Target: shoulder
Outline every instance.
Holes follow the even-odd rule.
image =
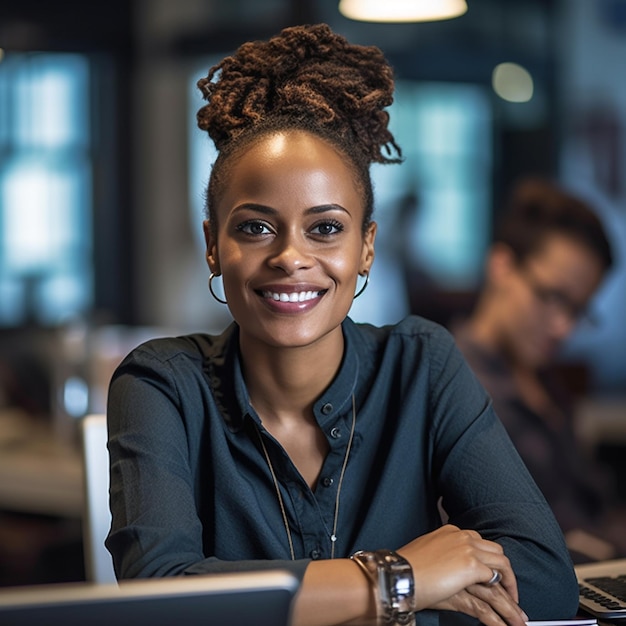
[[[364,349],[401,349],[410,353],[423,355],[427,353],[433,356],[439,354],[448,354],[455,346],[454,339],[448,330],[439,324],[416,315],[409,315],[398,323],[379,327],[369,324],[350,322],[345,328]]]
[[[493,399],[497,402],[517,404],[518,400],[517,384],[515,380],[510,366],[503,354],[486,346],[476,337],[468,323],[457,325],[453,330],[455,340],[462,354],[474,373]],[[503,413],[502,407],[499,408],[499,415]]]
[[[213,335],[198,333],[176,336],[154,338],[140,344],[131,351],[121,363],[120,367],[136,364],[149,365],[166,365],[175,362],[179,367],[181,363],[187,363],[195,367],[201,367],[209,361],[222,358],[224,354],[228,349],[232,335],[232,328],[228,327],[221,335]]]
[[[130,352],[129,357],[137,359],[152,359],[162,362],[166,362],[181,357],[193,360],[202,358],[202,345],[206,344],[210,345],[213,338],[207,335],[194,334],[172,337],[162,337],[151,339],[139,345]]]
[[[444,372],[453,373],[463,366],[464,362],[449,331],[439,324],[418,316],[411,315],[396,324],[379,327],[367,324],[356,324],[352,322],[344,327],[348,347],[358,355],[360,365],[366,375],[377,377],[384,371],[390,376],[407,377],[415,381],[419,379],[429,386],[435,381],[441,379]]]
[[[132,401],[136,407],[162,404],[165,399],[182,411],[184,406],[191,407],[190,414],[197,413],[197,404],[212,395],[215,386],[212,375],[214,368],[224,367],[224,363],[233,359],[232,354],[237,352],[233,345],[236,334],[230,327],[219,336],[198,333],[174,337],[162,337],[149,340],[135,347],[117,367],[111,378],[109,386],[109,405],[123,406],[125,412]]]

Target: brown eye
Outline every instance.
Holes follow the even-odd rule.
[[[317,224],[312,228],[311,232],[315,234],[326,236],[334,235],[343,230],[343,226],[341,223],[334,220],[326,221]]]
[[[245,233],[251,235],[261,235],[270,234],[270,230],[268,226],[264,222],[256,220],[251,220],[243,223],[237,226],[237,231]]]

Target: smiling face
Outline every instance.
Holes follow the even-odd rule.
[[[340,326],[352,303],[358,273],[370,271],[376,227],[372,222],[364,235],[362,226],[364,213],[363,194],[346,159],[331,146],[316,136],[302,131],[285,131],[265,136],[239,155],[228,171],[229,180],[215,207],[217,226],[204,222],[208,263],[212,271],[223,275],[225,293],[231,313],[240,327],[242,345],[246,342],[258,342],[273,346],[295,347],[328,341],[343,341]]]

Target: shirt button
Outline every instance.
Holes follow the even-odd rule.
[[[330,431],[330,436],[334,439],[339,439],[341,436],[341,432],[339,428],[335,427]]]
[[[321,550],[317,549],[313,549],[310,553],[310,557],[314,560],[317,560],[321,558]]]
[[[328,487],[332,486],[333,482],[334,482],[333,478],[329,477],[324,477],[322,480],[322,484],[324,487]]]
[[[325,403],[321,408],[322,413],[325,415],[326,415],[330,414],[333,410],[333,405],[330,403]]]

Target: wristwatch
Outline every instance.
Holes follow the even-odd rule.
[[[386,625],[415,626],[415,598],[414,579],[411,565],[407,560],[394,551],[388,550],[377,550],[375,551],[358,551],[349,557],[362,568],[372,583],[376,597],[378,618]]]

